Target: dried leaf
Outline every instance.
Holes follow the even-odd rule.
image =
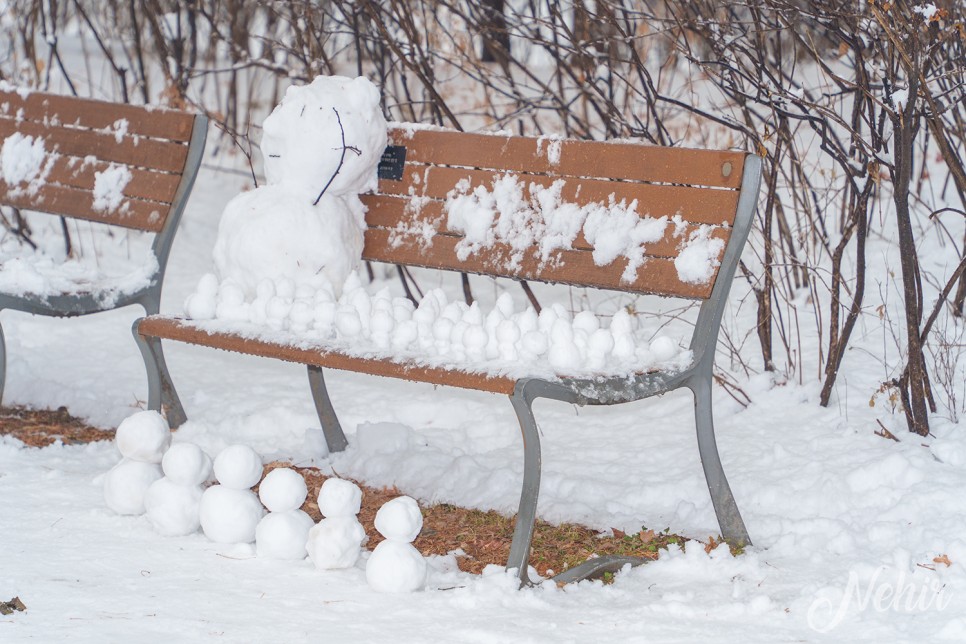
[[[952,563],[947,554],[941,554],[943,555],[938,556],[933,559],[933,562],[939,564],[945,564],[948,568]]]
[[[716,548],[719,544],[714,538],[713,536],[709,536],[708,542],[705,546],[705,553],[709,553]]]
[[[26,610],[26,606],[22,602],[19,597],[15,597],[10,600],[5,602],[0,602],[0,614],[5,615],[9,615],[16,611],[22,612]]]
[[[617,539],[622,539],[626,537],[626,533],[625,532],[615,528],[611,528],[612,534],[613,532],[613,537]]]
[[[649,529],[640,531],[638,535],[642,543],[647,544],[654,540],[657,536],[654,530]]]

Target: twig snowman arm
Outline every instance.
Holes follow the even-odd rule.
[[[361,151],[356,148],[352,147],[346,145],[345,132],[340,115],[337,109],[333,107],[341,133],[341,153],[340,160],[336,169],[323,188],[313,203],[313,205],[317,205],[321,198],[325,193],[341,170],[345,159],[346,151],[350,149],[356,153],[361,155]]]

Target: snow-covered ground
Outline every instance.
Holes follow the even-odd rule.
[[[932,438],[904,433],[901,419],[868,402],[881,377],[882,335],[869,328],[851,355],[830,409],[818,406],[818,384],[776,384],[761,375],[741,382],[753,402],[744,409],[719,389],[714,396],[721,457],[755,546],[736,559],[722,546],[707,555],[702,547],[669,551],[656,562],[619,574],[612,586],[596,582],[516,590],[514,578],[497,569],[478,578],[456,572],[447,558],[432,561],[428,591],[401,595],[378,594],[366,584],[364,565],[345,571],[318,571],[309,559],[293,563],[255,558],[246,550],[214,544],[200,534],[166,539],[153,531],[147,519],[116,516],[105,507],[99,477],[120,458],[112,443],[32,449],[0,436],[0,545],[0,602],[19,595],[28,611],[0,617],[0,641],[371,641],[691,641],[710,638],[740,642],[966,639],[966,436],[961,425],[934,416]],[[199,443],[211,455],[233,442],[250,445],[266,460],[283,457],[379,485],[392,484],[424,502],[443,501],[513,513],[518,499],[523,449],[510,403],[493,395],[339,372],[327,374],[329,389],[351,443],[346,453],[321,460],[319,430],[303,367],[170,343],[165,350],[190,420],[174,437]],[[614,408],[582,408],[542,400],[535,409],[544,437],[544,469],[539,514],[544,518],[633,531],[644,525],[704,539],[718,531],[697,455],[690,396],[679,393]],[[140,311],[134,308],[71,320],[42,318],[5,310],[0,316],[9,350],[5,403],[67,409],[99,426],[112,427],[145,404],[146,378],[129,329]],[[172,252],[161,308],[176,313],[210,265],[220,212],[247,179],[217,166],[231,161],[220,156],[202,170]],[[391,451],[378,441],[352,441],[360,423],[399,424]],[[505,289],[522,306],[520,290],[477,279],[474,292],[489,307]],[[424,288],[441,286],[456,300],[460,284],[424,271],[417,276]],[[543,302],[579,303],[583,291],[537,291]],[[394,273],[377,267],[377,275],[398,295]],[[879,418],[902,442],[875,436]]]

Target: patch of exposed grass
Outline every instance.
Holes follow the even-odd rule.
[[[70,415],[64,407],[54,410],[35,410],[22,407],[2,407],[0,411],[0,434],[9,435],[21,440],[24,444],[33,447],[45,447],[59,440],[66,444],[87,443],[113,439],[115,432],[91,427],[82,421]]]
[[[508,558],[513,535],[514,519],[495,512],[469,509],[447,504],[421,506],[424,519],[423,530],[413,544],[423,555],[443,555],[456,551],[464,553],[457,558],[460,569],[466,572],[479,573],[489,564],[504,566]],[[683,544],[689,540],[666,531],[642,530],[632,534],[613,529],[611,534],[604,534],[587,527],[570,523],[555,525],[538,520],[535,530],[530,563],[543,576],[562,572],[594,556],[619,555],[656,559],[660,551],[670,544]],[[359,516],[369,538],[366,547],[372,550],[383,538],[374,530],[373,522],[376,513],[383,503],[404,493],[394,488],[374,488],[359,484],[363,491],[362,509]],[[303,508],[316,522],[321,519],[316,501],[319,489],[327,477],[314,468],[294,468],[305,477],[310,492]],[[266,473],[277,467],[293,467],[277,461],[266,466]],[[717,541],[710,539],[705,548],[717,546]]]

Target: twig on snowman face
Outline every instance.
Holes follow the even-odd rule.
[[[352,146],[347,146],[345,138],[345,132],[340,115],[337,109],[333,107],[341,133],[341,154],[339,163],[335,171],[323,188],[313,203],[313,205],[317,205],[321,198],[325,193],[339,173],[344,163],[347,149],[361,156],[361,150]]]

